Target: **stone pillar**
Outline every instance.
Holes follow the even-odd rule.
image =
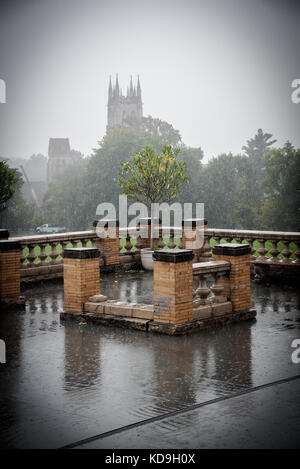
[[[184,250],[175,249],[171,250],[161,250],[153,252],[154,266],[154,322],[173,325],[189,322],[193,320],[193,273],[192,260],[195,254],[190,250]]]
[[[108,220],[95,220],[93,224],[94,230],[100,234],[104,232],[106,237],[98,237],[95,241],[95,246],[100,249],[104,256],[104,266],[116,266],[120,264],[120,250],[119,227],[119,220],[114,219]],[[114,224],[113,228],[108,226],[109,222]]]
[[[5,229],[0,229],[0,241],[3,240],[8,240],[9,236],[9,231]]]
[[[194,253],[194,262],[199,262],[199,256],[203,253],[204,247],[204,239],[205,231],[207,227],[207,220],[198,218],[193,218],[189,219],[182,220],[182,243],[183,249],[192,249]],[[190,242],[196,243],[197,230],[201,232],[203,229],[203,238],[202,242],[203,242],[202,246],[198,248],[191,248],[189,245]],[[201,242],[201,239],[198,239],[198,242]]]
[[[251,247],[247,244],[241,244],[229,243],[227,244],[217,244],[213,249],[213,260],[218,260],[229,261],[231,265],[230,273],[228,278],[224,277],[222,281],[225,287],[225,292],[232,303],[233,312],[250,311],[251,307],[250,273],[250,259]]]
[[[64,310],[66,311],[79,312],[77,313],[83,312],[84,304],[88,299],[89,297],[100,293],[100,288],[99,251],[97,248],[66,248],[63,253],[64,290]]]
[[[16,241],[2,240],[0,242],[0,302],[4,305],[19,305],[25,303],[25,298],[20,295],[20,273],[21,251],[20,243]]]

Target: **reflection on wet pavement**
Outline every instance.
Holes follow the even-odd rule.
[[[295,288],[252,284],[253,307],[257,310],[257,320],[233,325],[215,330],[205,331],[188,336],[172,337],[90,324],[82,325],[72,322],[60,323],[59,314],[63,307],[63,288],[60,282],[49,282],[43,285],[27,287],[24,292],[27,299],[25,311],[2,312],[0,316],[0,337],[6,341],[7,353],[7,363],[0,366],[0,445],[6,447],[57,447],[131,423],[254,386],[298,374],[300,365],[293,364],[291,360],[293,338],[300,338],[299,295]],[[125,274],[106,274],[101,277],[101,292],[112,298],[120,298],[126,301],[152,303],[152,273],[140,272],[130,272]],[[175,421],[174,431],[180,433],[179,423]]]

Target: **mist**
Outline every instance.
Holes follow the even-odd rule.
[[[260,128],[273,134],[281,146],[288,139],[296,146],[300,145],[300,106],[291,101],[291,84],[300,74],[298,19],[300,6],[297,2],[257,0],[252,1],[222,0],[205,1],[185,0],[117,0],[113,1],[103,0],[57,0],[47,1],[25,0],[1,1],[0,12],[0,78],[6,82],[6,104],[0,104],[0,153],[2,157],[26,158],[35,153],[47,154],[49,137],[68,137],[72,147],[88,156],[105,134],[107,121],[107,95],[109,76],[118,73],[120,85],[125,92],[131,76],[140,76],[144,114],[166,120],[179,130],[186,145],[203,148],[205,161],[223,152],[239,153],[246,141]]]

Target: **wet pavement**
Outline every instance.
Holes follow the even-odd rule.
[[[25,288],[26,310],[0,312],[0,338],[5,340],[7,349],[7,364],[0,364],[0,446],[15,448],[56,448],[121,427],[268,383],[300,374],[300,364],[294,364],[291,359],[293,339],[300,339],[300,296],[295,287],[252,284],[253,307],[257,310],[257,321],[244,322],[213,330],[203,331],[189,336],[171,337],[137,331],[114,328],[91,324],[83,325],[72,322],[60,322],[59,313],[63,308],[63,287],[60,281]],[[300,379],[208,405],[168,418],[97,440],[81,447],[125,448],[158,447],[280,447],[297,446],[300,441],[300,412],[299,403]],[[101,277],[101,292],[111,298],[148,303],[152,302],[152,274],[132,272],[118,275],[106,274]]]

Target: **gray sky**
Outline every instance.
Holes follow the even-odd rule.
[[[107,92],[109,75],[118,72],[121,87],[125,92],[131,73],[135,79],[140,74],[144,112],[167,121],[180,131],[184,142],[191,146],[202,146],[206,159],[223,152],[240,152],[243,144],[260,128],[274,134],[281,146],[288,138],[295,146],[300,147],[300,105],[291,102],[291,82],[300,76],[300,2],[272,0],[59,0],[0,0],[0,77],[7,82],[7,104],[0,104],[0,155],[6,157],[29,157],[33,152],[47,154],[49,137],[70,137],[71,147],[88,155],[105,133],[107,114]]]

